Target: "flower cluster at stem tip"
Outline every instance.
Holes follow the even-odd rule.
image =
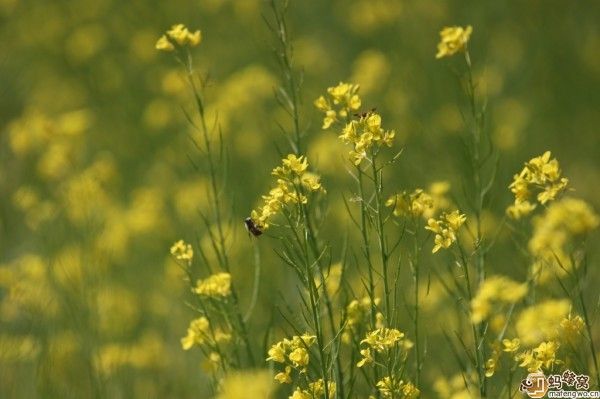
[[[359,85],[341,82],[336,86],[327,88],[327,97],[321,96],[314,101],[316,108],[325,113],[322,128],[327,130],[333,123],[341,121],[338,117],[346,121],[351,115],[352,111],[356,111],[360,109],[362,101],[358,94]]]
[[[202,40],[202,34],[200,30],[196,30],[195,32],[190,32],[184,24],[175,24],[168,31],[159,38],[155,45],[155,48],[160,51],[170,52],[175,50],[176,46],[183,47],[187,46],[192,47],[198,46]]]
[[[547,151],[542,155],[534,158],[527,162],[522,170],[519,174],[514,175],[513,181],[509,187],[511,191],[515,196],[514,204],[507,208],[507,213],[511,218],[518,219],[531,213],[536,207],[535,203],[529,202],[535,193],[537,201],[542,205],[556,199],[558,195],[564,191],[568,184],[568,179],[561,176],[561,172],[559,164],[556,159],[551,159],[551,152]]]
[[[177,260],[190,262],[193,258],[194,252],[191,244],[186,244],[183,240],[179,240],[170,247],[170,252],[175,258]]]
[[[438,45],[438,51],[436,55],[437,59],[453,55],[457,53],[465,50],[473,29],[472,26],[469,25],[463,28],[459,26],[447,27],[443,28],[440,32],[440,41]]]
[[[269,226],[269,220],[283,208],[287,204],[305,204],[309,201],[304,192],[314,192],[323,190],[319,176],[313,173],[307,171],[309,165],[305,156],[298,156],[290,153],[286,158],[283,159],[281,165],[273,169],[271,174],[277,178],[275,187],[271,189],[267,195],[263,195],[263,206],[251,212],[251,218],[256,227],[262,231],[266,230]]]
[[[429,230],[435,233],[435,244],[431,253],[435,253],[442,248],[448,249],[457,239],[456,233],[465,221],[467,217],[456,210],[450,213],[442,213],[439,219],[430,218],[425,229]]]
[[[395,136],[395,130],[384,130],[382,127],[382,119],[380,115],[373,110],[354,116],[358,119],[351,119],[350,112],[358,110],[361,104],[361,100],[357,93],[359,88],[358,85],[341,82],[338,86],[327,88],[329,99],[321,96],[314,102],[315,106],[325,114],[323,122],[323,129],[328,129],[336,122],[341,122],[338,117],[345,118],[345,125],[339,138],[346,144],[352,144],[353,150],[349,153],[351,161],[358,166],[368,155],[369,151],[383,144],[391,146]],[[342,105],[339,109],[335,109],[335,105]]]

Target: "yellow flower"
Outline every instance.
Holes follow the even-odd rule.
[[[494,304],[513,304],[521,300],[526,294],[528,290],[526,283],[519,283],[514,281],[507,277],[499,275],[491,276],[484,280],[475,296],[471,302],[471,321],[476,324],[481,322],[489,317]]]
[[[284,363],[285,361],[285,356],[286,352],[284,344],[284,340],[272,345],[272,346],[268,351],[268,353],[269,357],[265,360],[270,361],[274,361],[280,363]]]
[[[359,109],[361,105],[361,100],[358,94],[359,87],[358,85],[341,82],[336,86],[330,87],[327,89],[328,97],[320,96],[313,102],[316,108],[325,114],[322,127],[325,130],[332,126],[334,123],[339,121],[338,116],[341,118],[347,118],[351,112]]]
[[[192,33],[182,24],[175,24],[166,33],[159,38],[155,46],[157,50],[170,52],[175,49],[174,42],[179,46],[185,46],[194,47],[200,44],[202,39],[201,31],[198,30]]]
[[[568,317],[563,319],[560,323],[561,331],[560,337],[568,342],[572,342],[579,338],[584,327],[584,322],[581,316],[573,316],[569,315]]]
[[[385,205],[395,207],[393,212],[395,216],[405,215],[410,215],[418,217],[426,215],[431,215],[431,212],[434,207],[433,197],[421,189],[417,189],[410,193],[405,191],[401,194],[397,194],[391,197],[386,201]]]
[[[250,216],[254,224],[261,232],[265,230],[269,227],[269,220],[275,215],[287,204],[306,204],[308,200],[307,196],[300,192],[298,185],[302,185],[311,192],[321,191],[325,191],[320,182],[320,177],[313,173],[307,171],[309,165],[305,156],[298,156],[294,154],[290,154],[283,159],[281,165],[274,168],[270,174],[277,177],[276,186],[270,190],[268,195],[262,195],[264,205],[252,211]]]
[[[404,399],[415,399],[419,397],[420,395],[420,391],[415,385],[410,382],[406,383],[402,387],[401,391],[404,396]]]
[[[182,260],[190,262],[193,258],[193,254],[194,254],[192,246],[190,244],[186,244],[183,240],[178,240],[170,249],[170,253],[178,260]]]
[[[209,322],[207,318],[203,316],[197,319],[192,320],[187,330],[187,335],[181,339],[182,348],[185,350],[189,350],[191,348],[195,345],[201,345],[205,340],[207,336],[209,329]]]
[[[201,295],[212,297],[228,297],[231,293],[231,275],[228,273],[217,273],[219,274],[212,275],[204,280],[198,280],[196,286],[193,290],[194,293]]]
[[[545,340],[553,340],[558,338],[560,322],[569,314],[571,304],[569,300],[564,299],[562,300],[547,300],[531,306],[523,310],[517,317],[515,326],[518,336],[523,344],[528,346],[538,344]]]
[[[503,339],[502,341],[503,347],[503,351],[506,352],[515,352],[519,349],[520,345],[520,340],[517,338],[515,338],[511,340],[509,339]]]
[[[288,356],[289,360],[293,363],[295,367],[298,367],[303,368],[307,366],[309,362],[309,355],[305,348],[299,348],[301,347],[294,349]]]
[[[459,26],[449,27],[445,27],[440,33],[440,42],[438,45],[438,51],[435,58],[440,58],[453,55],[458,52],[463,51],[466,47],[473,29],[472,26],[469,25],[463,28]]]
[[[285,383],[289,384],[292,382],[291,375],[291,369],[290,365],[285,367],[285,372],[279,372],[279,373],[275,375],[274,379],[280,383],[280,384],[284,384]]]
[[[384,350],[392,348],[404,338],[404,333],[403,333],[396,329],[386,328],[379,328],[375,330],[368,332],[365,337],[361,342],[361,344],[365,343],[368,346],[373,349],[377,352],[383,352]]]
[[[567,188],[568,182],[567,178],[561,177],[561,173],[558,161],[555,159],[550,159],[551,155],[550,151],[546,151],[545,153],[526,162],[525,166],[519,174],[514,175],[513,181],[508,187],[515,196],[514,204],[508,207],[506,212],[511,218],[518,219],[532,212],[535,208],[535,204],[531,204],[531,198],[534,193],[537,193],[536,198],[539,203],[543,205],[556,199]]]
[[[588,204],[582,200],[571,198],[564,198],[551,204],[542,215],[533,219],[533,233],[528,245],[529,250],[536,261],[534,272],[538,278],[535,282],[542,283],[555,276],[562,276],[578,264],[572,263],[572,258],[569,254],[573,245],[580,236],[588,233],[600,225],[600,218]]]
[[[369,348],[365,348],[367,349],[361,349],[360,351],[360,355],[364,357],[357,363],[357,367],[362,367],[365,365],[372,363],[374,360],[371,353],[371,349]]]
[[[457,210],[450,213],[443,213],[438,220],[431,218],[428,221],[428,225],[424,228],[431,231],[436,234],[434,240],[435,245],[432,250],[434,254],[442,248],[448,249],[457,239],[456,233],[465,221],[467,217]]]
[[[162,35],[158,40],[156,43],[155,48],[160,51],[170,52],[174,50],[174,46],[173,45],[168,39],[166,35]]]

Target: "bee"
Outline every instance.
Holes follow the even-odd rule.
[[[354,113],[354,116],[358,119],[362,119],[367,117],[372,114],[376,111],[376,108],[374,107],[369,111],[365,111],[361,113]]]
[[[256,237],[260,236],[263,233],[261,229],[257,227],[252,218],[248,217],[244,220],[245,229],[246,227],[247,231]]]

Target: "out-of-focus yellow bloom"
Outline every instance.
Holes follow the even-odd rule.
[[[537,194],[536,198],[539,203],[544,205],[548,202],[556,199],[566,188],[568,184],[568,179],[561,176],[560,166],[556,159],[550,159],[551,155],[550,151],[546,151],[543,155],[534,158],[527,162],[522,171],[518,174],[514,175],[513,182],[508,186],[515,196],[514,204],[507,208],[507,214],[511,217],[517,219],[528,214],[535,209],[535,204],[531,203],[531,198],[533,194]]]
[[[579,338],[584,327],[584,321],[580,315],[575,316],[569,315],[568,317],[563,319],[560,323],[561,333],[559,334],[562,340],[571,343],[575,341]]]
[[[200,44],[202,39],[202,35],[200,30],[196,30],[195,32],[190,32],[186,26],[182,24],[178,24],[172,26],[167,32],[160,37],[156,43],[155,48],[160,51],[164,51],[169,52],[175,49],[174,43],[180,46],[185,46],[194,47]]]
[[[220,385],[220,392],[215,399],[234,399],[261,398],[267,399],[271,397],[274,390],[274,385],[273,385],[268,371],[246,371],[242,372],[232,372],[227,374]]]
[[[386,201],[385,205],[389,207],[393,206],[394,208],[393,212],[395,216],[408,215],[418,217],[422,216],[427,211],[432,209],[434,205],[432,197],[422,189],[417,189],[411,193],[405,191],[400,194],[393,195]]]
[[[231,275],[228,273],[217,273],[203,280],[198,280],[196,286],[193,290],[194,293],[205,296],[212,297],[228,297],[231,293]]]
[[[516,352],[520,347],[520,341],[517,337],[513,339],[504,339],[502,340],[503,350],[505,352]]]
[[[406,383],[395,376],[388,376],[383,378],[375,384],[380,393],[382,398],[386,399],[393,398],[401,398],[414,399],[419,397],[420,391],[410,382]]]
[[[485,363],[485,376],[489,378],[493,376],[497,368],[499,359],[501,354],[500,347],[498,342],[494,342],[492,345],[490,358],[487,359]]]
[[[365,297],[359,300],[355,299],[349,302],[346,308],[346,328],[342,335],[342,341],[345,343],[351,343],[353,335],[359,333],[359,330],[362,325],[366,325],[373,307],[370,297]],[[380,298],[374,298],[374,306],[377,307],[380,302]]]
[[[170,42],[166,35],[162,35],[158,40],[155,45],[155,48],[160,51],[162,51],[169,52],[174,50],[175,49],[174,45]]]
[[[190,262],[193,258],[194,253],[191,244],[186,244],[183,240],[179,240],[171,247],[170,252],[177,260],[181,260]]]
[[[518,283],[505,276],[496,275],[491,276],[484,280],[475,296],[471,302],[471,319],[473,323],[479,323],[488,318],[491,313],[494,304],[513,304],[521,300],[526,294],[528,290],[526,283]]]
[[[517,317],[515,326],[517,334],[523,344],[527,346],[535,345],[545,340],[553,340],[557,338],[560,332],[559,328],[561,322],[569,313],[571,306],[569,299],[563,299],[561,300],[547,300],[531,306],[523,310]]]
[[[182,348],[185,350],[189,350],[191,348],[195,345],[201,345],[207,340],[209,332],[210,324],[206,317],[203,316],[199,318],[191,321],[187,331],[187,335],[181,339]]]
[[[435,243],[431,253],[435,253],[442,248],[448,249],[457,239],[456,234],[458,230],[466,220],[466,216],[457,210],[450,213],[443,213],[438,220],[431,218],[428,221],[428,225],[424,228],[435,233],[435,237],[434,241]]]
[[[551,204],[543,214],[533,219],[533,233],[528,245],[529,250],[535,260],[534,267],[534,274],[536,278],[536,283],[542,284],[557,275],[562,276],[578,264],[573,264],[570,254],[577,239],[598,227],[600,223],[600,218],[585,201],[572,198],[564,198]]]
[[[469,25],[463,28],[459,26],[447,27],[443,28],[440,32],[440,41],[438,45],[438,51],[435,58],[440,58],[453,55],[461,51],[465,50],[466,47],[473,29],[472,26]]]

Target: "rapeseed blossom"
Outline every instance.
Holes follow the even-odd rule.
[[[443,248],[447,249],[457,240],[456,233],[458,230],[466,220],[466,216],[457,210],[450,213],[443,213],[439,219],[430,218],[427,223],[429,224],[424,228],[435,233],[435,238],[434,240],[435,244],[432,250],[432,253],[436,253],[439,249]]]
[[[392,328],[381,327],[366,333],[365,338],[359,343],[366,346],[360,350],[360,353],[363,358],[357,363],[357,367],[361,367],[374,362],[374,356],[373,352],[382,353],[395,348],[399,348],[405,350],[412,348],[413,344],[411,341],[405,338],[405,334],[396,329]]]
[[[526,295],[528,290],[526,283],[518,283],[505,276],[496,275],[491,276],[484,280],[475,296],[471,301],[471,321],[474,323],[479,323],[488,318],[492,312],[494,305],[511,304],[517,303]]]
[[[360,85],[341,82],[336,86],[327,88],[327,97],[321,96],[313,102],[315,107],[325,113],[322,128],[327,130],[333,123],[347,120],[351,113],[360,109],[361,105],[361,99],[358,93]]]
[[[473,29],[471,25],[464,27],[456,26],[443,28],[440,32],[440,41],[438,45],[438,51],[436,55],[437,59],[453,55],[457,53],[465,50]]]
[[[576,266],[571,255],[572,251],[580,238],[598,227],[600,223],[600,218],[585,201],[568,197],[552,203],[543,214],[533,219],[533,234],[528,243],[529,252],[534,257],[533,273],[536,277],[536,282],[543,283],[557,275],[562,276]]]
[[[525,166],[519,174],[514,175],[513,182],[508,186],[515,196],[514,204],[507,208],[507,214],[514,219],[518,219],[532,212],[537,205],[532,200],[533,195],[542,206],[557,198],[566,188],[568,184],[568,179],[561,176],[561,172],[559,164],[556,159],[550,159],[551,155],[551,151],[546,151],[543,155],[533,158],[525,164]]]
[[[190,262],[193,258],[194,253],[193,249],[191,245],[186,243],[182,240],[178,240],[170,249],[170,253],[176,258],[174,259]]]
[[[367,157],[372,148],[385,144],[386,146],[391,147],[395,136],[395,130],[384,130],[382,127],[382,120],[381,116],[373,111],[360,115],[358,120],[352,120],[345,125],[339,138],[346,144],[352,144],[353,150],[349,152],[350,160],[357,166]]]
[[[301,336],[293,336],[292,339],[284,339],[272,345],[268,352],[268,356],[266,360],[284,364],[286,365],[285,375],[277,374],[275,379],[281,383],[288,383],[290,380],[290,374],[292,368],[301,372],[305,372],[310,362],[310,356],[308,349],[316,342],[316,336],[305,334]],[[290,369],[287,368],[289,365]]]
[[[198,280],[196,286],[193,290],[194,293],[201,295],[215,298],[222,297],[228,297],[231,293],[231,275],[228,273],[217,273],[203,280]]]
[[[267,195],[263,195],[263,206],[251,212],[251,219],[255,226],[261,231],[266,230],[269,226],[269,220],[275,215],[280,212],[285,205],[290,204],[305,204],[309,201],[305,193],[309,192],[324,191],[318,175],[307,171],[309,165],[305,156],[298,156],[290,153],[287,157],[282,160],[282,164],[276,167],[272,170],[271,174],[277,178],[275,187],[271,189]]]
[[[155,48],[160,51],[170,52],[175,50],[175,45],[182,46],[194,47],[200,44],[202,39],[202,35],[200,30],[196,30],[195,32],[190,32],[186,26],[182,24],[175,24],[167,32],[160,37],[156,43]]]

